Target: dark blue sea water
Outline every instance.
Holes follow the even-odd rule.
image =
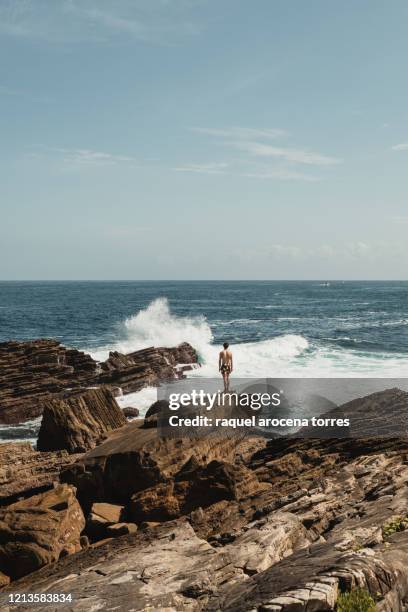
[[[217,367],[219,344],[226,340],[230,342],[234,355],[235,377],[408,377],[408,282],[312,282],[0,282],[0,340],[52,337],[63,343],[90,352],[96,359],[105,359],[111,349],[127,352],[148,346],[173,346],[187,340],[199,351],[202,367],[191,375],[206,376],[218,375]],[[38,420],[15,427],[0,426],[0,441],[25,438],[35,441],[39,425]],[[155,389],[147,389],[120,399],[122,405],[137,405],[143,411],[156,399]]]
[[[226,339],[233,345],[236,357],[236,366],[244,376],[271,374],[271,369],[275,375],[333,376],[338,375],[399,376],[408,371],[408,282],[270,282],[0,282],[0,340],[53,337],[65,344],[89,351],[97,357],[104,358],[110,349],[133,350],[149,345],[172,345],[187,340],[197,347],[209,374],[214,368],[216,346]]]

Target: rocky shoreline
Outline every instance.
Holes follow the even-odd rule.
[[[362,591],[378,610],[395,611],[408,609],[408,441],[404,419],[408,411],[408,393],[393,388],[333,409],[336,414],[357,415],[359,437],[338,439],[288,438],[269,440],[240,433],[229,436],[214,434],[199,438],[166,439],[158,437],[154,406],[144,419],[128,422],[114,399],[119,387],[128,391],[183,375],[183,369],[198,363],[194,349],[187,344],[171,349],[148,349],[127,355],[113,354],[101,365],[52,341],[0,344],[0,420],[13,423],[22,416],[43,415],[37,451],[25,442],[0,444],[0,580],[2,603],[10,592],[72,592],[73,600],[67,610],[201,610],[310,612],[335,609],[339,594]],[[401,416],[400,437],[375,437],[367,422],[389,410]],[[57,610],[59,605],[37,604],[38,610]]]
[[[149,347],[126,355],[112,351],[105,362],[97,362],[89,355],[75,349],[68,349],[53,339],[41,339],[27,342],[12,341],[0,343],[0,424],[15,424],[40,416],[47,401],[74,391],[103,385],[111,389],[114,394],[135,392],[147,386],[156,386],[159,381],[181,377],[184,371],[190,369],[198,362],[197,353],[187,342],[173,349]]]

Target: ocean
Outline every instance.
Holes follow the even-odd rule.
[[[188,281],[138,282],[128,281],[96,282],[40,282],[0,282],[0,341],[12,339],[57,338],[61,343],[89,352],[95,359],[106,359],[110,350],[128,352],[149,346],[173,346],[187,340],[198,350],[202,367],[192,372],[193,376],[217,376],[217,356],[221,342],[228,341],[233,351],[236,377],[402,377],[408,375],[408,281],[375,282],[363,281]],[[136,405],[144,410],[155,398],[155,389],[148,389],[121,399],[122,405]],[[36,431],[38,423],[20,428],[0,428],[0,439],[31,438],[27,430]]]

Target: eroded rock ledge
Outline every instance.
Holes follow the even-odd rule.
[[[137,391],[148,385],[157,385],[160,380],[182,377],[185,370],[198,363],[197,352],[186,342],[175,348],[148,348],[125,355],[113,351],[105,362],[98,363],[89,355],[75,349],[69,349],[52,339],[42,339],[27,342],[12,341],[0,343],[0,423],[16,424],[41,415],[45,402],[53,398],[58,397],[70,390],[105,385],[117,392],[119,387],[125,393]]]

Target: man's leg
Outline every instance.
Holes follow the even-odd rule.
[[[222,373],[224,385],[224,391],[225,393],[228,389],[228,376],[227,372],[223,371]]]

